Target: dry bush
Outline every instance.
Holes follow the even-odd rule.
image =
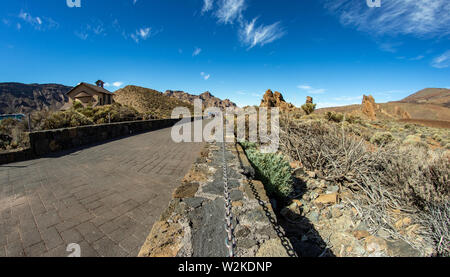
[[[422,214],[421,221],[422,225],[427,227],[423,235],[430,240],[430,242],[436,245],[436,252],[437,256],[441,256],[450,257],[450,232],[449,228],[450,224],[450,205],[448,202],[440,205],[428,204],[426,207],[427,213]]]
[[[20,121],[15,119],[10,118],[6,119],[0,121],[0,151],[6,151],[22,149],[29,147],[29,137],[27,131],[27,125],[25,120]]]
[[[412,145],[402,146],[396,143],[391,143],[378,148],[369,144],[363,139],[347,131],[343,126],[316,121],[300,122],[289,120],[282,120],[281,125],[280,139],[282,151],[293,159],[298,160],[309,170],[319,170],[327,180],[338,182],[356,192],[352,204],[370,225],[373,232],[383,229],[387,231],[394,237],[402,237],[395,228],[395,218],[391,216],[391,211],[398,210],[409,214],[416,219],[430,212],[425,208],[430,205],[443,205],[449,201],[449,178],[450,164],[449,155],[442,150],[430,151],[426,148]]]

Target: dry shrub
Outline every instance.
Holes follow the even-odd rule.
[[[430,151],[426,148],[413,145],[402,146],[396,143],[392,143],[378,147],[369,144],[359,137],[349,132],[342,126],[317,121],[301,122],[289,120],[282,120],[281,124],[280,141],[282,151],[293,159],[300,161],[309,170],[319,170],[327,180],[338,182],[354,191],[354,198],[352,204],[369,224],[373,233],[381,229],[389,232],[393,237],[408,239],[399,234],[395,227],[395,218],[390,214],[394,210],[399,210],[410,215],[418,220],[424,217],[431,216],[428,206],[447,205],[449,198],[449,180],[450,162],[448,153],[441,150]],[[449,239],[447,232],[446,242]]]

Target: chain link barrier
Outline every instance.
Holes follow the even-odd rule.
[[[226,151],[225,136],[222,143],[223,161],[223,170],[224,188],[225,210],[225,229],[226,233],[225,244],[228,250],[229,257],[234,257],[235,255],[234,250],[236,242],[234,235],[233,220],[232,208],[232,204],[230,196],[230,190],[228,182],[228,168],[226,160]]]

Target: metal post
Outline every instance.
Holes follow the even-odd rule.
[[[111,124],[111,115],[109,111],[108,116],[109,124]]]

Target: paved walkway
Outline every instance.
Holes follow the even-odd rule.
[[[0,166],[0,256],[41,256],[64,257],[70,254],[66,249],[68,244],[75,243],[80,244],[82,257],[103,256],[137,256],[139,250],[160,214],[167,206],[172,192],[178,185],[182,177],[187,173],[204,144],[199,143],[188,143],[176,144],[172,142],[169,128],[106,143],[88,148],[59,157],[52,157]]]

